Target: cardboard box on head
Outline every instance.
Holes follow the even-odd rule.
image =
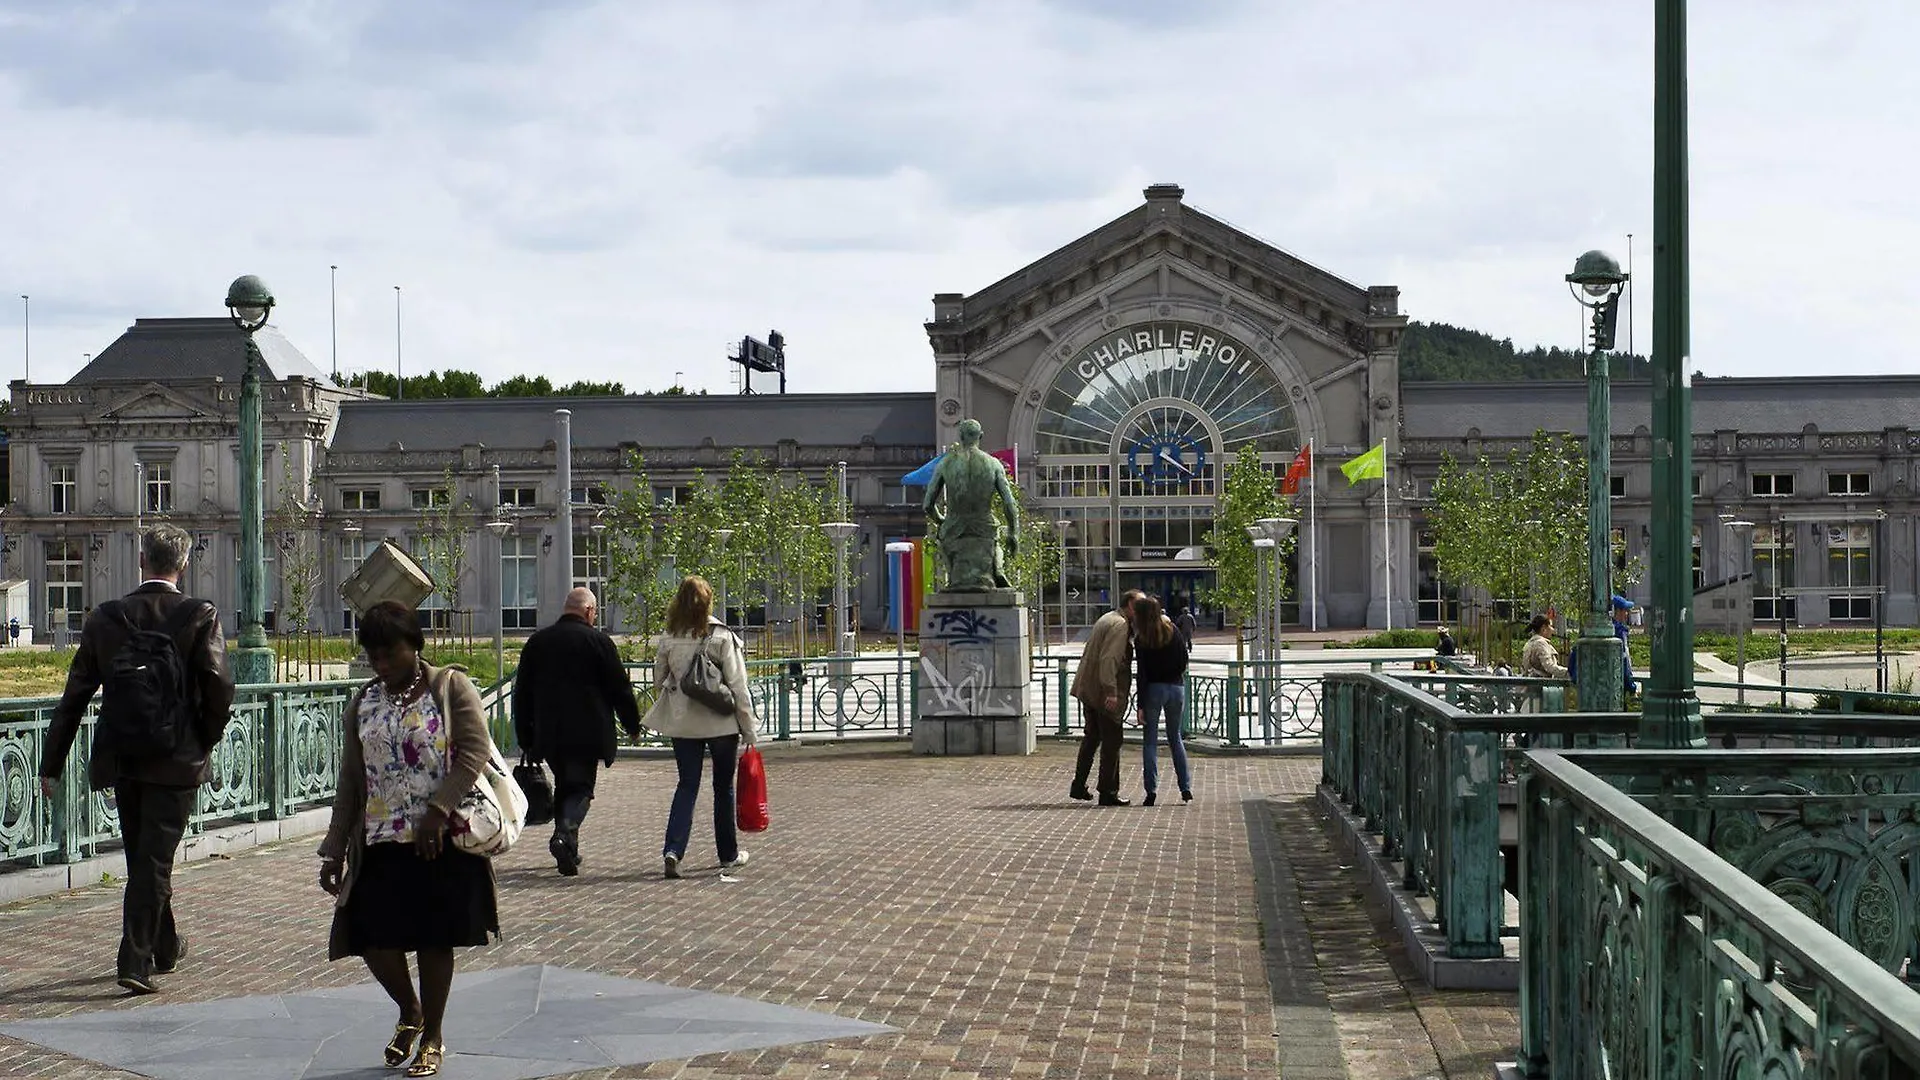
[[[416,561],[390,541],[383,540],[341,585],[340,593],[357,618],[378,603],[393,599],[414,610],[434,589],[435,583]]]

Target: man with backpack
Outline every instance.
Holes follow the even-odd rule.
[[[559,620],[531,635],[522,650],[513,688],[512,712],[516,736],[528,761],[548,763],[554,779],[554,830],[548,846],[561,876],[576,876],[582,864],[577,837],[593,797],[600,765],[615,763],[615,720],[634,738],[642,724],[630,678],[611,637],[594,626],[598,606],[593,592],[583,587],[569,591]]]
[[[51,719],[40,769],[42,795],[52,798],[95,689],[103,693],[87,764],[91,790],[113,790],[123,839],[127,877],[117,969],[117,983],[134,994],[156,993],[155,975],[171,973],[186,953],[187,939],[178,933],[171,905],[171,869],[200,786],[210,778],[209,754],[223,735],[235,692],[216,609],[209,602],[184,596],[179,587],[193,542],[187,533],[172,525],[157,525],[143,534],[139,558],[143,581],[130,595],[94,607],[85,621],[64,691]]]

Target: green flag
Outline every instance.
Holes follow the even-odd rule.
[[[1341,469],[1351,485],[1365,479],[1384,479],[1386,469],[1385,446],[1384,442],[1342,464]]]

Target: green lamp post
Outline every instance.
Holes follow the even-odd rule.
[[[1650,749],[1700,748],[1707,745],[1701,709],[1694,685],[1691,559],[1692,511],[1692,449],[1689,278],[1687,66],[1685,0],[1655,0],[1654,159],[1655,292],[1652,367],[1652,549],[1650,561],[1653,590],[1651,618],[1652,674],[1644,700],[1638,746]]]
[[[1614,344],[1616,318],[1622,289],[1628,278],[1615,259],[1603,252],[1592,249],[1578,257],[1573,272],[1565,276],[1574,298],[1592,312],[1587,367],[1588,402],[1587,411],[1588,544],[1589,601],[1574,648],[1581,711],[1618,712],[1624,705],[1624,644],[1613,634],[1611,616],[1610,405],[1609,365],[1605,354]]]
[[[265,576],[263,554],[262,432],[260,370],[264,363],[254,340],[254,333],[265,324],[276,301],[263,281],[252,274],[234,279],[225,301],[232,320],[245,334],[245,364],[240,401],[239,438],[241,543],[240,574],[241,620],[238,647],[230,653],[231,670],[237,684],[256,684],[276,681],[276,658],[267,643],[264,627]]]

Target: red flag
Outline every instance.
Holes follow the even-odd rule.
[[[1010,476],[1017,478],[1017,447],[990,451],[992,456],[999,460],[1007,469]]]
[[[1280,487],[1281,493],[1289,495],[1298,494],[1301,480],[1309,478],[1312,466],[1311,457],[1311,445],[1302,447],[1288,467],[1282,479]]]

